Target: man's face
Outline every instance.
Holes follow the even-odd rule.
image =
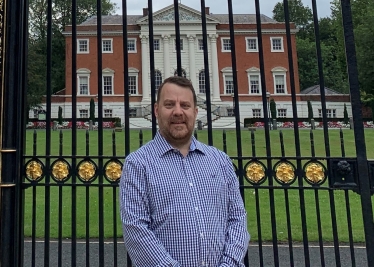
[[[187,144],[190,140],[193,131],[198,110],[194,103],[193,94],[191,90],[171,83],[166,83],[163,87],[158,101],[155,105],[155,115],[158,121],[160,132],[171,144]]]

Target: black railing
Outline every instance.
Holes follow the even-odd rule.
[[[344,262],[350,262],[352,266],[374,266],[374,235],[372,197],[374,190],[374,163],[367,158],[374,156],[366,146],[361,107],[359,80],[350,0],[341,0],[342,17],[354,130],[329,131],[325,90],[321,90],[320,99],[322,114],[323,131],[301,130],[298,124],[298,88],[294,28],[289,10],[290,1],[283,0],[284,25],[280,22],[275,23],[285,39],[284,52],[293,124],[292,130],[270,131],[268,96],[270,73],[265,49],[268,36],[263,29],[272,23],[263,23],[259,0],[255,0],[255,26],[258,45],[258,65],[261,88],[257,105],[262,106],[264,128],[242,129],[241,111],[252,99],[241,87],[248,75],[241,65],[250,56],[241,54],[232,0],[227,1],[227,15],[218,34],[230,39],[230,56],[225,59],[232,71],[234,129],[213,130],[213,121],[227,115],[231,93],[227,94],[225,84],[220,80],[219,96],[223,99],[222,104],[212,104],[212,90],[210,82],[211,74],[220,70],[212,69],[212,46],[208,47],[209,37],[214,45],[217,36],[208,34],[207,20],[216,21],[214,14],[206,14],[205,0],[201,0],[200,18],[194,31],[202,36],[203,50],[201,61],[204,68],[206,96],[198,99],[198,106],[208,113],[199,119],[207,131],[195,132],[195,137],[210,145],[215,145],[227,153],[233,161],[240,184],[240,189],[248,214],[248,228],[252,236],[248,254],[244,261],[245,266],[311,266],[317,263],[321,266],[340,265]],[[151,101],[140,108],[142,116],[153,122],[151,129],[143,131],[131,130],[130,117],[129,69],[134,62],[128,52],[128,41],[136,26],[128,28],[128,2],[122,1],[121,35],[123,79],[115,86],[123,89],[122,114],[117,115],[124,118],[124,132],[103,129],[103,110],[106,99],[102,90],[98,90],[98,127],[96,132],[77,129],[78,107],[84,96],[78,96],[77,70],[82,67],[82,61],[77,55],[77,41],[82,34],[78,20],[78,1],[71,0],[71,27],[65,31],[71,34],[71,50],[67,49],[66,64],[72,67],[66,71],[70,94],[72,130],[52,131],[51,127],[33,131],[25,129],[25,103],[28,76],[25,61],[28,55],[27,38],[27,20],[29,7],[21,0],[8,0],[0,11],[1,95],[0,139],[1,167],[0,266],[62,266],[69,262],[71,266],[120,266],[125,262],[131,267],[131,260],[125,251],[118,211],[118,184],[123,163],[129,153],[153,138],[158,128],[153,108],[156,100],[155,69],[160,67],[153,48],[155,38],[152,0],[148,0],[147,26],[149,50],[146,72],[138,77],[149,77]],[[54,47],[53,2],[49,0],[44,14],[46,25],[46,50],[45,97],[46,125],[51,125],[53,109],[56,105],[52,103],[54,63]],[[95,53],[91,87],[103,88],[102,73],[108,61],[102,50],[103,37],[107,36],[106,23],[100,15],[91,26],[91,45],[99,52]],[[175,0],[172,8],[175,42],[175,65],[177,74],[182,76],[182,68],[185,64],[180,41],[185,26],[179,10],[185,7]],[[316,54],[320,88],[325,88],[325,75],[319,28],[316,0],[312,0]],[[101,1],[97,1],[96,14],[102,14],[103,8]]]

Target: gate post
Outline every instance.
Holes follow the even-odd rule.
[[[345,48],[347,63],[348,75],[350,87],[353,120],[355,122],[353,126],[354,130],[355,141],[356,147],[357,163],[359,171],[359,182],[363,217],[367,256],[368,262],[368,266],[374,266],[374,233],[373,212],[372,207],[370,185],[369,168],[367,159],[364,128],[363,123],[361,105],[357,63],[353,26],[350,0],[341,0]]]
[[[22,228],[20,222],[21,215],[20,208],[22,204],[20,187],[21,177],[21,161],[23,142],[23,130],[25,126],[24,113],[25,94],[26,68],[27,62],[25,62],[26,55],[25,51],[27,40],[26,13],[27,15],[26,3],[29,1],[19,0],[0,0],[0,266],[22,266],[23,262],[22,257],[21,241]]]

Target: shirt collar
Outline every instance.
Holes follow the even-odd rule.
[[[153,141],[157,143],[157,153],[158,153],[160,157],[170,151],[173,151],[174,149],[160,133],[159,130],[158,130],[153,140]],[[203,154],[206,154],[205,151],[203,144],[197,140],[193,135],[191,139],[190,150],[188,151],[197,151]]]

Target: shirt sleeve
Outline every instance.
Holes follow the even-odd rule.
[[[133,264],[138,267],[152,267],[181,266],[178,262],[172,258],[161,243],[149,228],[150,220],[150,211],[146,191],[145,167],[142,163],[129,156],[126,160],[122,171],[119,196],[121,221],[123,226],[123,233],[125,245]]]
[[[224,166],[228,183],[229,200],[228,213],[228,218],[224,250],[220,262],[220,267],[228,266],[232,267],[235,266],[240,267],[244,266],[243,260],[247,251],[250,237],[247,228],[246,212],[244,206],[244,204],[239,191],[239,183],[233,167],[233,165],[229,157],[227,155],[225,166]]]

